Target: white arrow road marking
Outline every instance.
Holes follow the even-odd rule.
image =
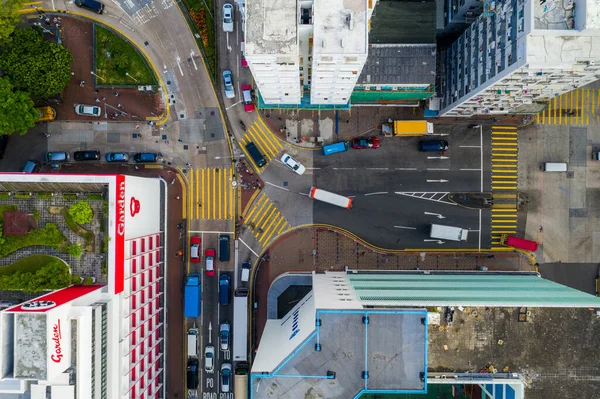
[[[198,68],[195,62],[194,58],[195,54],[194,51],[191,51],[190,56],[195,69],[196,70],[198,70]]]
[[[427,180],[428,183],[447,183],[448,181],[449,180],[445,180],[441,179],[442,180]]]
[[[208,338],[209,336],[209,344],[211,344],[212,332],[212,324],[213,323],[209,322],[209,327],[208,329],[209,333]]]
[[[375,195],[386,194],[389,192],[373,192],[375,193],[371,193],[363,194],[366,196]]]
[[[449,159],[449,157],[443,156],[436,157],[434,156],[428,156],[427,159],[440,159],[444,160]]]
[[[444,219],[445,217],[440,214],[427,212],[424,212],[425,215],[430,215],[438,217],[440,219]]]
[[[446,242],[440,241],[442,240],[428,239],[424,239],[424,242],[436,242],[438,244],[443,244]]]
[[[417,230],[416,229],[415,227],[397,226],[394,226],[394,228],[405,229]]]

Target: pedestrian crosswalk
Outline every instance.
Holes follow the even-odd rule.
[[[247,152],[245,147],[248,143],[253,142],[260,152],[265,158],[267,160],[267,164],[275,158],[276,158],[283,148],[281,140],[276,137],[265,124],[262,119],[258,119],[250,126],[248,128],[246,132],[240,141],[241,147],[250,163],[251,163],[254,169],[260,173],[263,168],[259,168]]]
[[[194,168],[190,170],[188,177],[188,196],[190,203],[190,219],[216,220],[233,219],[235,215],[239,210],[241,203],[238,190],[235,186],[234,179],[234,168]]]
[[[516,127],[510,126],[492,126],[491,167],[491,176],[492,178],[491,187],[493,202],[491,220],[491,240],[492,250],[507,250],[507,247],[500,247],[500,236],[505,233],[512,234],[516,233],[517,225],[518,170],[518,132]]]
[[[548,102],[548,107],[543,111],[536,115],[536,123],[550,125],[577,125],[586,126],[592,123],[598,123],[598,118],[596,115],[597,109],[600,109],[600,89],[594,89],[578,88],[562,95],[555,97]]]
[[[252,231],[254,236],[258,242],[262,245],[269,243],[271,239],[276,237],[292,227],[282,214],[279,211],[274,203],[263,192],[253,204],[244,217],[244,223],[245,227]]]

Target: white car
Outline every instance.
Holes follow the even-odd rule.
[[[225,3],[222,10],[223,12],[223,31],[226,32],[233,32],[234,30],[234,25],[233,6],[229,3]]]
[[[306,168],[301,164],[295,160],[289,155],[285,153],[284,153],[281,159],[282,164],[283,163],[296,173],[299,175],[301,175],[305,172]]]
[[[214,371],[214,360],[215,350],[214,346],[210,345],[209,345],[205,347],[204,356],[204,361],[205,359],[204,365],[205,371],[210,372]]]
[[[76,114],[85,116],[89,116],[100,117],[101,115],[101,108],[98,106],[87,105],[81,104],[75,104],[75,106],[74,106]]]

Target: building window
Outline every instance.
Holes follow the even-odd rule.
[[[145,244],[146,240],[147,239],[143,238],[141,240],[141,251],[142,253],[145,252]]]

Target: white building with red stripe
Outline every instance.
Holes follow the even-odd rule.
[[[0,191],[5,192],[103,192],[108,202],[108,230],[110,238],[107,257],[108,285],[74,286],[52,292],[0,312],[0,398],[65,399],[89,399],[164,398],[165,296],[164,272],[165,214],[164,181],[159,179],[114,175],[0,174]]]

